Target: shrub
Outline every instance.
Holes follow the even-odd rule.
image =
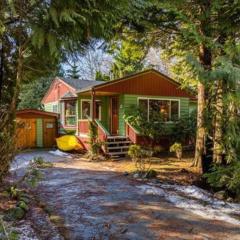
[[[164,148],[162,146],[158,145],[157,145],[153,147],[153,154],[156,155],[164,151]]]
[[[97,126],[94,122],[90,121],[89,122],[89,135],[90,139],[89,143],[90,145],[89,156],[92,160],[97,157],[98,157],[101,151],[101,147],[102,147],[104,143],[98,140],[98,131]]]
[[[138,145],[132,145],[129,147],[128,154],[132,159],[134,163],[137,170],[141,177],[146,177],[148,174],[150,170],[151,164],[151,157],[153,153],[152,151],[143,149]]]
[[[227,191],[232,195],[240,199],[240,161],[235,161],[231,163],[231,164],[223,166],[224,165],[217,165],[213,166],[212,171],[212,172],[204,174],[204,176],[209,184],[214,188],[218,189],[223,189]]]
[[[36,165],[33,167],[40,168],[49,168],[53,167],[53,163],[45,161],[42,157],[34,157],[32,165]]]
[[[158,141],[159,137],[170,134],[169,133],[169,129],[171,128],[166,128],[162,119],[162,117],[160,113],[158,114],[154,114],[149,121],[146,117],[145,110],[140,108],[133,105],[130,108],[125,111],[124,115],[124,119],[132,126],[139,131],[141,135],[147,136],[156,141]]]
[[[182,156],[182,147],[181,143],[177,143],[177,142],[173,144],[170,148],[170,152],[175,152],[176,156],[178,159],[179,160],[181,160]]]
[[[183,117],[176,121],[172,124],[166,124],[162,117],[161,113],[157,113],[153,114],[149,120],[146,117],[146,110],[140,108],[133,105],[125,111],[124,115],[124,119],[132,126],[140,132],[140,134],[151,138],[155,143],[159,143],[159,140],[164,136],[168,136],[172,141],[172,143],[176,142],[186,142],[188,139],[192,145],[195,141],[196,125],[196,111],[193,111],[189,116]]]
[[[196,111],[194,111],[189,115],[191,116],[186,116],[181,118],[177,121],[174,123],[171,134],[173,142],[180,142],[185,143],[187,139],[188,142],[193,145],[195,144],[196,130],[197,125],[197,121],[196,117],[197,115]]]

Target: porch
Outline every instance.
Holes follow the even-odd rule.
[[[78,136],[80,140],[83,144],[86,149],[89,149],[89,122],[93,122],[96,124],[98,133],[98,141],[104,142],[103,151],[110,156],[125,155],[127,154],[130,144],[137,143],[137,139],[138,133],[127,123],[123,120],[124,108],[123,95],[103,92],[97,91],[87,91],[89,92],[80,93],[78,96],[79,109],[78,116],[79,116],[78,123]]]

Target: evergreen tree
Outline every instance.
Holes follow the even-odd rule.
[[[117,39],[111,44],[109,48],[109,52],[113,55],[113,63],[111,69],[111,75],[113,79],[124,77],[124,76],[141,71],[146,67],[145,64],[145,59],[149,49],[150,44],[149,43],[149,39],[139,39],[134,36],[129,35],[128,32],[129,31],[126,27],[122,36],[121,34],[121,39]]]
[[[68,71],[67,69],[67,76],[71,78],[78,79],[80,78],[79,72],[80,72],[78,69],[78,67],[76,63],[74,61],[74,63]]]
[[[11,146],[14,146],[13,137],[15,130],[14,124],[15,114],[21,84],[47,75],[54,70],[61,60],[68,55],[82,49],[88,43],[91,38],[109,38],[113,24],[117,23],[125,8],[129,8],[126,0],[98,1],[92,0],[70,1],[50,1],[42,0],[38,1],[26,0],[17,0],[15,1],[0,1],[0,134],[0,146],[1,155],[0,160],[1,164],[0,173],[0,178],[6,171],[13,153]],[[10,142],[6,145],[6,139]]]
[[[100,81],[109,81],[110,80],[110,76],[99,71],[96,72],[95,80]]]
[[[42,99],[46,93],[52,83],[53,77],[46,78],[42,77],[44,78],[37,79],[33,81],[26,84],[22,85],[20,92],[19,98],[18,109],[28,109],[32,108],[37,109],[43,109],[41,102]]]
[[[239,43],[240,3],[237,1],[224,0],[226,1],[212,0],[197,1],[193,0],[188,2],[188,7],[186,7],[186,1],[172,0],[174,1],[159,1],[153,0],[139,4],[136,0],[135,5],[135,12],[128,16],[128,20],[125,19],[123,24],[138,32],[142,37],[155,37],[155,43],[160,45],[163,49],[169,49],[176,54],[175,57],[180,57],[180,67],[178,71],[184,71],[190,81],[193,79],[197,86],[198,98],[198,114],[197,118],[198,122],[195,157],[195,164],[201,171],[203,157],[206,152],[206,139],[211,139],[213,146],[213,160],[219,163],[223,162],[223,157],[231,152],[235,152],[239,145],[235,145],[231,150],[227,150],[225,146],[226,142],[223,133],[226,135],[227,129],[232,128],[228,126],[231,123],[224,124],[224,116],[229,117],[228,112],[229,106],[235,105],[232,100],[230,105],[227,99],[233,99],[233,95],[229,96],[230,79],[236,81],[236,76],[230,70],[238,68],[237,64],[232,62],[232,56],[237,54],[236,47]],[[228,70],[223,66],[227,62]],[[231,88],[235,94],[237,89]],[[227,101],[229,105],[225,105]]]

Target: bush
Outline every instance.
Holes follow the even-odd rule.
[[[141,135],[147,136],[156,141],[162,136],[167,135],[169,135],[170,128],[167,128],[164,124],[164,122],[160,113],[153,116],[148,120],[146,117],[145,110],[140,108],[133,105],[129,109],[125,111],[124,116],[124,120],[126,121],[137,130],[139,131]]]
[[[151,157],[153,153],[154,152],[144,149],[143,149],[138,145],[132,145],[129,147],[128,154],[132,159],[135,164],[137,171],[141,177],[147,177],[150,170],[151,164]]]
[[[90,144],[89,154],[88,154],[90,159],[92,160],[94,159],[98,159],[99,155],[101,152],[102,147],[104,144],[104,142],[99,141],[98,138],[98,130],[97,126],[95,122],[89,121],[89,139],[90,137],[89,146]]]
[[[179,160],[181,160],[182,156],[182,147],[181,143],[177,143],[177,142],[173,144],[170,148],[170,152],[175,152],[176,156],[178,159]]]
[[[193,111],[189,116],[183,117],[176,121],[172,124],[166,124],[162,117],[161,113],[156,113],[148,120],[146,117],[146,110],[140,108],[133,105],[125,111],[124,115],[124,119],[133,127],[140,132],[140,134],[151,138],[155,143],[159,143],[159,139],[160,141],[163,136],[168,136],[172,141],[172,143],[177,142],[186,142],[187,139],[193,145],[195,141],[196,127],[196,111]]]
[[[184,143],[188,140],[191,145],[195,144],[196,130],[197,125],[197,121],[196,117],[197,115],[196,111],[194,111],[189,115],[191,116],[186,116],[181,118],[177,121],[174,123],[171,134],[173,142],[180,142]]]
[[[34,165],[34,167],[39,168],[49,168],[53,167],[53,163],[45,161],[42,157],[34,157],[32,165]]]
[[[204,174],[204,176],[209,184],[210,184],[210,186],[218,190],[220,189],[224,189],[224,190],[229,192],[232,195],[240,200],[240,161],[235,161],[231,163],[231,164],[223,166],[216,165],[212,168],[212,172]]]

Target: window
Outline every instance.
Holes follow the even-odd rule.
[[[88,117],[91,117],[91,111],[92,113],[91,104],[91,100],[82,100],[81,103],[81,119],[88,119]],[[96,104],[95,107],[95,118],[101,120],[101,101],[96,101],[95,104]]]
[[[96,107],[95,112],[96,110],[95,114],[95,118],[101,120],[101,102],[100,101],[96,101],[95,103],[96,105]]]
[[[52,111],[56,113],[58,113],[58,105],[57,104],[52,106]]]
[[[66,101],[65,104],[65,125],[68,126],[75,126],[76,124],[76,101]]]
[[[139,99],[139,106],[140,110],[143,115],[144,119],[146,119],[147,121],[148,117],[148,99]]]
[[[170,119],[170,113],[169,115],[170,109],[170,101],[162,100],[154,100],[150,99],[149,102],[149,118],[156,121],[161,118],[164,121],[169,121]]]
[[[84,119],[88,119],[89,116],[90,118],[91,108],[90,101],[88,100],[83,100],[81,103],[81,118]]]
[[[171,120],[174,121],[178,120],[179,118],[179,101],[171,101]]]
[[[161,118],[164,122],[171,121],[175,121],[179,119],[179,101],[177,100],[172,100],[154,99],[139,99],[139,106],[143,113],[149,121],[149,119],[150,119],[154,121],[158,121]]]

